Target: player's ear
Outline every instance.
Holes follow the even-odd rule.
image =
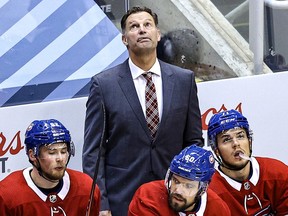
[[[36,159],[35,154],[34,156],[34,151],[31,149],[29,149],[28,152],[28,156],[31,161],[35,161]]]
[[[218,148],[215,148],[214,152],[217,157],[221,156],[220,155]]]
[[[157,41],[159,42],[161,39],[161,32],[159,28],[157,28]]]
[[[128,44],[128,43],[127,39],[125,35],[122,35],[122,41],[125,46],[129,45]]]

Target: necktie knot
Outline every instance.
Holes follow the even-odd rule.
[[[151,82],[152,80],[152,72],[146,72],[142,74],[143,76],[146,80]]]

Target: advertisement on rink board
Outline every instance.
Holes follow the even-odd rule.
[[[198,83],[198,93],[202,117],[203,135],[205,139],[205,148],[210,148],[207,145],[207,127],[209,120],[214,113],[228,109],[236,109],[242,113],[247,117],[254,134],[253,137],[253,155],[276,158],[288,164],[286,138],[288,117],[287,113],[288,99],[285,95],[288,90],[288,86],[282,80],[288,80],[288,72],[274,74],[262,75]],[[15,170],[22,169],[30,165],[25,151],[24,140],[24,136],[26,129],[31,122],[36,119],[42,119],[55,118],[62,122],[70,131],[76,148],[76,155],[70,159],[69,167],[82,171],[82,151],[84,132],[85,110],[86,97],[81,98],[32,104],[0,108],[1,123],[0,140],[0,180]]]

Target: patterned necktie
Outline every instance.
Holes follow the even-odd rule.
[[[156,92],[155,86],[152,80],[152,72],[148,72],[142,75],[144,76],[144,77],[147,81],[145,89],[145,96],[146,116],[146,121],[151,133],[151,137],[154,139],[156,135],[157,130],[158,130],[159,119],[158,106]]]

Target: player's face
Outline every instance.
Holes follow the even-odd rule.
[[[187,211],[192,210],[194,206],[195,198],[196,195],[199,189],[199,182],[197,181],[192,181],[181,177],[177,175],[173,174],[171,178],[171,185],[169,197],[169,204],[171,208],[178,212],[186,210]]]
[[[66,171],[66,166],[68,159],[69,155],[66,143],[54,143],[56,144],[46,145],[48,146],[43,146],[40,148],[39,161],[42,171],[42,175],[43,175],[49,179],[54,180],[60,180],[64,175],[65,169]]]
[[[129,53],[132,53],[136,55],[145,53],[147,54],[152,51],[152,52],[156,52],[156,48],[159,41],[161,37],[160,30],[157,28],[152,16],[149,13],[145,12],[140,12],[132,14],[127,18],[126,22],[126,26],[125,31],[122,36],[122,40],[125,45],[128,46]]]
[[[240,154],[244,154],[248,156],[250,156],[250,141],[248,138],[245,130],[241,128],[237,128],[229,130],[223,132],[223,133],[217,135],[217,139],[218,153],[221,156],[223,164],[231,168],[239,170],[243,168],[247,165],[249,161],[244,159],[240,157]]]

